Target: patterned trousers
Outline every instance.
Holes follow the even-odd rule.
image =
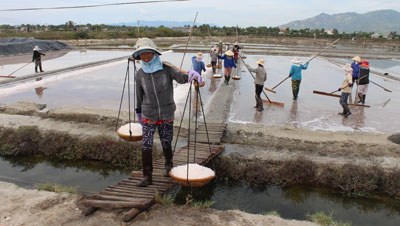
[[[142,130],[143,135],[142,144],[142,150],[151,150],[153,145],[154,135],[156,129],[158,129],[158,131],[160,139],[163,149],[166,149],[171,147],[171,145],[173,137],[173,121],[169,122],[164,122],[160,124],[157,124],[143,123]]]
[[[301,80],[292,80],[292,88],[293,98],[296,99],[297,99],[300,87]]]

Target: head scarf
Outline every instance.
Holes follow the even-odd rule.
[[[142,70],[146,73],[153,73],[155,72],[163,69],[163,65],[161,60],[158,54],[154,53],[154,55],[151,61],[147,62],[144,62],[142,59],[142,67],[141,65]]]

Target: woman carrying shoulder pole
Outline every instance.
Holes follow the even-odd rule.
[[[236,65],[233,57],[234,55],[234,53],[230,50],[227,50],[223,56],[218,56],[218,58],[224,60],[224,68],[225,84],[228,85],[229,83],[230,78],[232,73],[232,68],[235,67],[236,69]]]

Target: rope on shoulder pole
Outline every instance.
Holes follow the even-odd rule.
[[[184,54],[182,58],[181,65],[180,64],[180,69],[182,69],[183,64],[184,60],[187,50],[190,39],[192,35],[193,28],[195,24],[198,14],[198,12],[196,12],[195,19],[194,19],[192,27],[191,27],[189,35],[187,40],[185,49]]]

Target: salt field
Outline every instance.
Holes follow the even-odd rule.
[[[341,131],[356,131],[382,133],[397,133],[400,123],[396,118],[400,110],[400,100],[395,96],[399,94],[398,81],[394,81],[371,74],[371,80],[393,91],[389,93],[371,83],[365,103],[372,107],[351,107],[352,115],[348,118],[344,118],[337,114],[341,109],[338,98],[313,94],[313,90],[328,92],[334,92],[341,84],[344,76],[343,69],[323,59],[317,58],[310,63],[308,70],[303,71],[303,77],[298,101],[292,101],[291,84],[289,79],[276,89],[276,94],[265,91],[272,101],[281,102],[285,104],[284,108],[273,105],[264,104],[265,111],[260,113],[254,110],[254,86],[252,78],[242,63],[239,70],[242,80],[230,82],[237,87],[234,93],[229,118],[231,122],[245,123],[252,122],[275,126],[290,126],[314,130]],[[49,109],[65,107],[86,107],[104,109],[118,110],[127,64],[126,59],[102,65],[64,73],[38,79],[38,78],[4,87],[0,91],[0,103],[7,104],[25,101],[46,104]],[[129,55],[129,51],[88,51],[84,53],[77,51],[72,51],[61,57],[43,62],[44,68],[53,69]],[[258,58],[262,58],[266,61],[267,81],[264,86],[272,88],[288,75],[293,57],[287,56],[248,55],[246,62],[254,68]],[[204,106],[221,84],[222,79],[216,79],[212,77],[210,67],[203,75],[206,85],[200,89]],[[189,88],[189,84],[176,84],[174,90],[177,107],[176,118],[182,114]],[[393,73],[400,64],[398,61],[371,60],[371,70]],[[175,65],[180,65],[182,53],[166,53],[161,58]],[[186,70],[191,69],[191,58],[195,53],[189,53],[186,57],[182,68]],[[17,68],[20,64],[14,65],[4,65],[1,73],[6,74]],[[17,73],[24,74],[31,72],[32,68],[25,67]],[[130,74],[133,79],[133,65],[130,64]],[[128,110],[126,98],[122,110]],[[209,56],[204,56],[205,64],[209,63]],[[335,59],[342,63],[349,62],[344,59]],[[302,57],[303,62],[309,58]],[[196,100],[193,95],[193,106]]]

